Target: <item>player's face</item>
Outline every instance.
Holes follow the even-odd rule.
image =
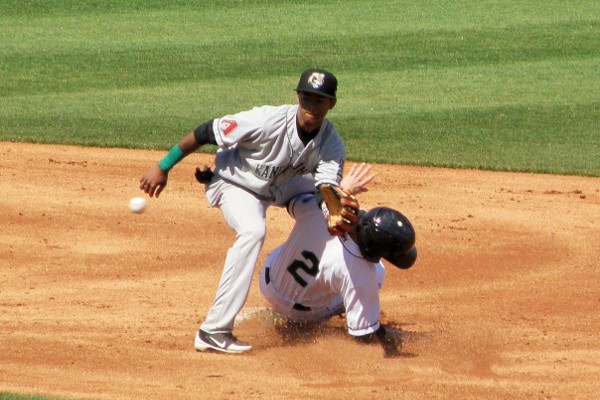
[[[309,93],[298,92],[298,101],[299,105],[298,116],[298,123],[302,129],[309,132],[319,129],[329,110],[333,108],[337,100],[323,97]]]

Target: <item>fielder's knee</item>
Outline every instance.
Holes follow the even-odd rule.
[[[264,241],[266,234],[266,228],[264,224],[255,226],[247,227],[242,230],[238,232],[236,242],[239,242],[240,244],[257,245],[261,245]]]

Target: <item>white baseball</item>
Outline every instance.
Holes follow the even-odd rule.
[[[134,197],[129,201],[129,205],[128,206],[130,211],[137,213],[141,213],[142,212],[146,209],[147,205],[147,201],[145,198],[141,197]]]

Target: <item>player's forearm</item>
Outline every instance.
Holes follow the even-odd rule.
[[[192,153],[198,149],[201,145],[195,140],[194,132],[191,132],[183,138],[175,145],[171,149],[164,158],[160,160],[159,165],[163,171],[168,172],[180,161],[188,155]]]

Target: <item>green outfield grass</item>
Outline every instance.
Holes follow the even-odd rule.
[[[8,393],[1,393],[0,391],[0,400],[61,400],[62,398],[53,397],[49,397],[36,395],[23,395]]]
[[[0,5],[0,140],[149,149],[169,149],[175,141],[205,120],[258,105],[296,102],[293,90],[301,70],[319,65],[335,72],[340,82],[338,106],[329,114],[346,141],[350,160],[418,165],[600,176],[600,2],[588,0],[553,0],[371,1],[230,0],[206,1],[158,0],[1,0]],[[48,400],[44,397],[0,393],[0,400]]]
[[[591,1],[517,0],[441,2],[385,1],[166,1],[2,0],[0,10],[0,140],[168,150],[176,140],[207,119],[261,105],[295,102],[293,89],[301,70],[318,65],[332,70],[340,79],[339,103],[329,116],[345,138],[351,160],[407,164],[600,176],[600,3]]]

